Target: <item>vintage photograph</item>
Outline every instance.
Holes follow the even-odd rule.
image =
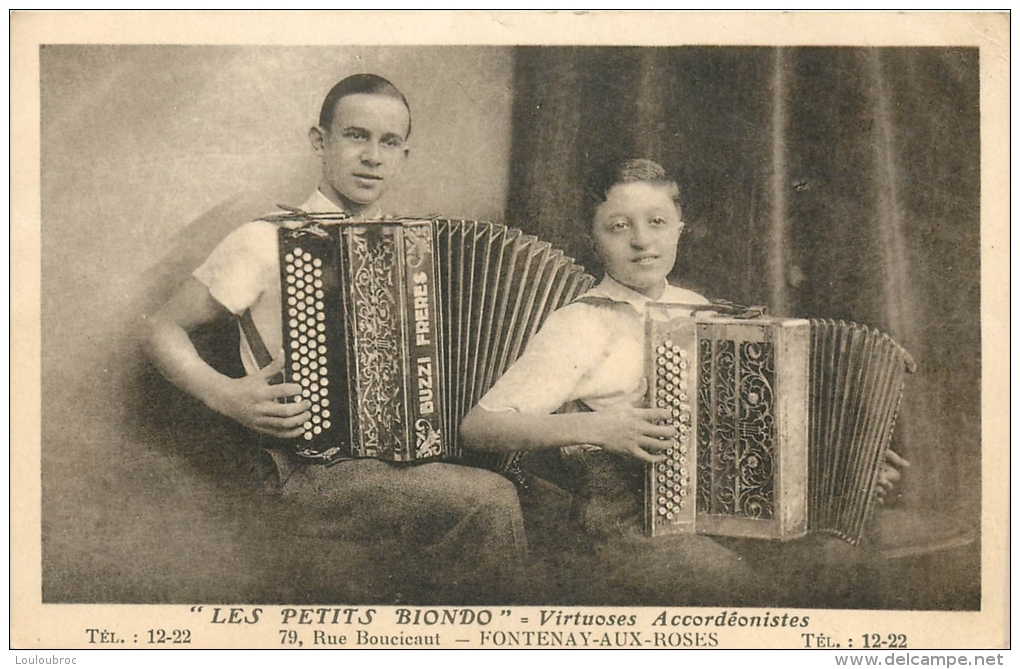
[[[983,606],[983,469],[992,446],[983,442],[982,372],[1004,359],[987,351],[983,267],[982,51],[971,44],[914,45],[555,44],[354,45],[41,42],[38,48],[40,308],[39,557],[41,604],[686,607],[978,613]]]

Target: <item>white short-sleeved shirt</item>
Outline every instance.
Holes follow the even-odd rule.
[[[193,272],[193,276],[207,287],[214,298],[234,315],[240,316],[246,310],[250,309],[253,320],[269,352],[275,357],[282,345],[282,321],[279,266],[278,223],[257,220],[245,224],[230,233],[213,251],[203,264]],[[343,210],[317,190],[300,208],[309,213],[339,213]],[[243,331],[240,338],[240,355],[246,371],[250,374],[259,369]],[[378,211],[371,216],[380,216]]]
[[[644,310],[650,299],[621,284],[608,275],[599,285],[574,302],[551,314],[522,355],[478,403],[486,411],[515,411],[525,414],[551,414],[570,402],[580,401],[592,410],[603,410],[621,405],[642,406],[646,391]],[[668,284],[658,302],[677,304],[709,304],[708,300],[697,293]]]

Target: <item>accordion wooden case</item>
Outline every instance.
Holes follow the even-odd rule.
[[[280,218],[279,241],[285,361],[284,380],[302,385],[302,395],[311,402],[311,417],[296,445],[297,456],[326,464],[341,458],[370,457],[396,462],[418,462],[462,456],[456,439],[460,420],[516,359],[549,314],[592,286],[594,280],[579,265],[549,244],[499,223],[447,219],[390,219],[354,223],[340,216],[298,214]],[[487,466],[506,472],[513,467],[514,457],[488,456]]]
[[[886,335],[858,324],[832,321],[761,317],[748,319],[717,316],[676,316],[676,307],[652,304],[647,311],[649,406],[669,408],[679,435],[663,462],[647,467],[645,497],[646,531],[652,535],[696,533],[787,540],[812,532],[831,533],[855,545],[860,541],[873,504],[878,473],[888,448],[907,373],[915,369],[911,356]]]

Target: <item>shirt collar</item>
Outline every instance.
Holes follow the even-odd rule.
[[[654,301],[649,298],[620,283],[607,273],[602,281],[585,295],[607,299],[617,302],[630,304],[639,314],[643,314],[648,303]],[[664,280],[665,287],[659,299],[653,302],[682,305],[701,304],[709,304],[708,300],[698,294],[670,284]]]
[[[328,198],[317,188],[306,202],[302,205],[301,209],[306,212],[311,214],[324,213],[344,213],[343,208],[334,203]],[[369,220],[381,218],[381,210],[377,204],[374,209],[359,217],[366,220]]]
[[[627,303],[634,307],[638,313],[643,313],[646,305],[653,300],[620,283],[607,273],[603,280],[592,290],[587,294],[591,296],[602,297],[614,301]],[[668,283],[663,279],[665,285],[663,297],[667,295]]]

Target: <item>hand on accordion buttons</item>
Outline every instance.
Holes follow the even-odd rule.
[[[242,378],[226,380],[213,408],[252,430],[279,438],[297,438],[303,433],[302,423],[310,419],[309,402],[301,401],[290,403],[280,403],[281,398],[300,398],[301,386],[295,383],[271,384],[272,379],[283,370],[285,360],[282,350],[271,364],[259,371]]]
[[[624,407],[624,408],[593,412],[585,415],[590,417],[592,434],[590,442],[612,452],[631,457],[646,463],[655,463],[663,461],[665,457],[662,452],[674,445],[678,433],[671,424],[662,424],[672,418],[669,409]]]
[[[884,504],[887,499],[891,498],[897,484],[902,477],[903,471],[911,464],[892,450],[887,450],[885,459],[880,468],[875,491],[876,495],[876,499],[879,504]]]

